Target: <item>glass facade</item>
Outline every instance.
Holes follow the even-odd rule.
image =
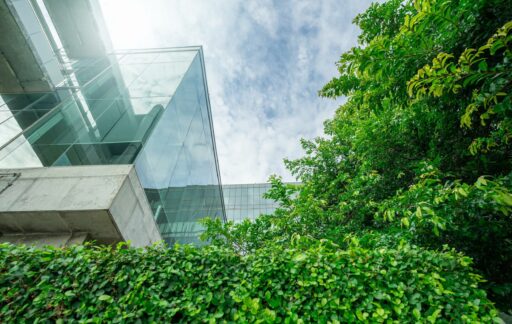
[[[245,219],[253,220],[261,214],[269,214],[273,213],[275,209],[279,207],[279,204],[272,200],[263,198],[263,194],[269,190],[271,186],[269,183],[262,183],[258,184],[238,184],[222,185],[226,212],[227,220],[237,223]]]
[[[168,243],[199,243],[198,236],[204,230],[197,220],[208,217],[239,222],[244,218],[254,219],[261,214],[271,214],[279,205],[261,196],[270,188],[270,184],[245,184],[221,186],[202,51],[201,47],[125,51],[111,53],[110,44],[99,9],[94,2],[69,1],[64,7],[59,1],[8,0],[0,3],[1,26],[7,41],[0,43],[0,63],[8,62],[13,71],[0,75],[0,168],[17,168],[109,164],[133,164],[136,170],[162,236]]]
[[[225,218],[211,116],[201,47],[122,52],[101,57],[82,59],[67,62],[65,69],[65,79],[54,87],[54,91],[41,93],[0,93],[0,168],[110,164],[134,164],[164,238],[169,243],[184,243],[197,242],[197,235],[202,229],[196,222],[198,218],[209,217]]]

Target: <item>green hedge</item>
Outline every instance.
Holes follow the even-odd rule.
[[[470,259],[452,251],[433,252],[402,244],[396,248],[365,249],[355,244],[343,250],[329,242],[299,243],[289,250],[270,247],[246,256],[237,255],[231,251],[214,247],[196,248],[185,246],[168,249],[162,245],[146,249],[79,246],[62,249],[48,247],[43,249],[5,244],[0,244],[0,322],[5,323],[44,320],[63,322],[132,322],[139,318],[143,322],[218,322],[225,321],[248,322],[351,322],[362,321],[427,322],[432,321],[451,322],[493,322],[497,313],[483,291],[477,288],[480,277],[472,273]]]

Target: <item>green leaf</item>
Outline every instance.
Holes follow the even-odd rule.
[[[113,298],[109,295],[104,294],[100,296],[99,295],[98,300],[103,301],[112,302],[113,300]]]
[[[65,292],[65,295],[69,297],[76,296],[75,292],[74,292],[70,290],[69,290]]]
[[[296,255],[293,260],[296,262],[301,262],[307,259],[307,255],[301,253],[301,254]]]

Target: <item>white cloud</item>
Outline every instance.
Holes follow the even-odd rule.
[[[358,29],[350,23],[355,16],[369,6],[370,1],[354,0],[339,1],[335,0],[313,1],[306,0],[274,1],[210,1],[192,0],[169,1],[103,0],[101,3],[114,46],[118,48],[142,48],[174,46],[203,45],[221,173],[224,183],[241,183],[264,182],[272,172],[282,175],[288,180],[293,180],[282,164],[283,157],[296,158],[302,155],[299,141],[300,137],[311,138],[322,134],[324,119],[331,117],[339,102],[318,98],[317,91],[336,74],[335,62],[340,54],[356,44]]]
[[[251,0],[245,2],[244,5],[249,16],[258,24],[264,28],[269,35],[273,38],[275,38],[278,30],[278,20],[279,18],[276,11],[272,0]]]

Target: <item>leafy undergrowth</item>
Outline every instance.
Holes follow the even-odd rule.
[[[78,246],[63,249],[50,247],[42,249],[4,244],[0,244],[0,323],[45,321],[130,322],[139,319],[145,322],[221,322],[225,321],[248,322],[355,322],[359,321],[392,322],[492,322],[496,316],[496,311],[483,290],[477,288],[481,278],[471,272],[470,259],[450,250],[434,252],[403,243],[393,248],[368,248],[354,240],[344,249],[328,241],[316,241],[296,237],[289,248],[268,247],[247,255],[237,254],[231,250],[213,246],[201,248],[178,246],[170,249],[162,245],[145,249]]]

